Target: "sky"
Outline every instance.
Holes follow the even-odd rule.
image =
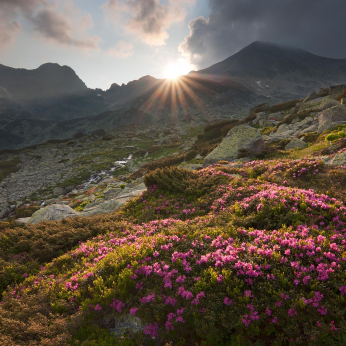
[[[299,47],[319,55],[334,58],[346,58],[345,18],[346,0],[0,0],[0,64],[17,68],[34,69],[47,62],[52,62],[70,66],[85,83],[90,88],[108,89],[112,83],[122,84],[149,75],[159,78],[173,77],[179,74],[185,74],[191,70],[205,68],[228,57],[254,41],[258,40]]]

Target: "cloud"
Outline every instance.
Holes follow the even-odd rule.
[[[108,55],[119,58],[126,58],[132,55],[133,53],[133,45],[122,40],[121,40],[115,46],[111,48],[107,51]]]
[[[23,20],[29,23],[34,30],[41,38],[68,46],[86,49],[98,49],[98,44],[100,38],[88,35],[87,32],[93,25],[92,19],[90,14],[83,14],[74,4],[71,0],[59,1],[52,2],[47,0],[0,0],[0,18],[1,22],[6,24],[0,24],[0,47],[5,48],[14,41],[16,34],[21,30],[21,24],[18,22]]]
[[[256,40],[266,41],[296,46],[321,55],[338,58],[346,57],[346,46],[342,43],[345,41],[344,34],[346,27],[344,16],[346,12],[346,1],[342,0],[260,0],[209,0],[209,5],[211,12],[208,18],[200,17],[193,20],[189,23],[190,33],[179,46],[180,52],[192,62],[197,64],[201,67],[205,67],[229,56]]]
[[[173,23],[182,21],[186,15],[186,10],[187,6],[193,4],[195,0],[136,0],[108,0],[106,4],[103,7],[107,16],[111,18],[115,24],[122,25],[126,32],[134,35],[143,42],[149,45],[157,46],[164,45],[169,36],[167,30]]]
[[[6,48],[11,45],[14,41],[16,36],[22,29],[21,25],[16,21],[12,21],[14,22],[4,25],[0,23],[0,49],[2,48]]]

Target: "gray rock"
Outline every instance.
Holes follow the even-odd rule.
[[[227,135],[223,140],[221,144],[217,147],[209,154],[205,157],[204,162],[204,167],[208,166],[221,160],[232,161],[237,160],[239,153],[240,149],[245,149],[250,150],[254,153],[260,153],[264,148],[264,141],[259,130],[249,126],[245,125],[240,125],[230,130]]]
[[[333,165],[342,166],[346,166],[346,151],[335,155],[333,159],[331,160],[331,164]]]
[[[306,97],[303,101],[303,103],[313,100],[317,99],[319,96],[316,92],[312,92],[311,94]]]
[[[333,128],[338,125],[346,123],[346,107],[342,105],[338,105],[333,107],[325,110],[319,115],[319,126],[317,132],[320,133]]]
[[[287,151],[292,149],[305,148],[308,146],[307,143],[300,139],[296,138],[294,138],[285,146],[285,150]]]
[[[281,125],[280,125],[275,133],[275,135],[277,135],[285,132],[291,130],[291,127],[287,124],[283,124]]]
[[[342,84],[338,85],[330,86],[329,89],[329,95],[334,96],[336,96],[343,93],[346,88],[346,85]]]
[[[316,132],[318,128],[318,124],[317,122],[315,123],[310,126],[306,128],[301,131],[300,130],[300,134],[303,134],[311,132]]]
[[[319,98],[311,100],[311,101],[306,102],[301,105],[299,111],[302,111],[310,109],[318,109],[320,105],[325,98],[323,97],[319,97]]]
[[[333,99],[328,98],[324,98],[322,102],[321,101],[319,108],[318,106],[318,111],[320,112],[322,111],[330,108],[340,104],[339,102]],[[312,115],[311,113],[310,115]]]
[[[282,112],[278,112],[270,114],[268,118],[271,119],[276,119],[281,120],[283,118],[283,114],[285,113]]]
[[[66,205],[54,204],[49,206],[48,206],[37,211],[32,215],[28,222],[29,223],[35,224],[42,221],[47,221],[60,220],[66,218],[73,217],[79,215],[72,208]]]
[[[203,168],[203,165],[197,164],[188,164],[184,166],[181,166],[182,168],[190,170],[198,170]]]

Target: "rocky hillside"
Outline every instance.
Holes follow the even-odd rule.
[[[346,322],[344,311],[346,289],[345,238],[346,208],[346,128],[345,88],[326,89],[302,99],[270,106],[263,103],[253,109],[246,119],[217,122],[187,133],[143,132],[130,128],[113,138],[84,136],[71,142],[47,143],[34,150],[2,153],[7,161],[0,161],[3,188],[19,184],[18,175],[31,166],[32,174],[23,175],[33,181],[50,155],[51,172],[44,172],[44,177],[64,170],[64,164],[71,169],[76,165],[84,165],[88,174],[99,170],[106,157],[112,167],[102,166],[103,172],[91,176],[72,176],[52,189],[37,191],[38,203],[24,197],[8,218],[0,223],[0,288],[3,293],[0,306],[0,344],[9,345],[192,345],[344,345]],[[115,145],[123,150],[121,160],[114,161]],[[55,199],[41,201],[44,195],[56,194]],[[286,124],[289,130],[281,131]]]
[[[240,119],[245,118],[251,108],[263,102],[273,104],[284,100],[299,99],[313,91],[317,92],[324,85],[343,84],[346,80],[346,61],[316,56],[306,51],[260,42],[255,42],[233,56],[206,69],[182,77],[175,82],[147,76],[120,86],[114,83],[108,91],[88,89],[71,68],[54,64],[45,64],[35,70],[14,69],[0,65],[0,131],[7,134],[0,141],[0,149],[17,149],[51,140],[71,138],[77,132],[88,134],[97,129],[117,130],[121,126],[136,124],[139,112],[145,112],[140,117],[149,123],[158,122],[167,128],[193,126],[228,118]],[[128,114],[125,120],[124,114]]]
[[[232,56],[208,68],[192,73],[196,75],[217,80],[224,80],[228,78],[241,83],[262,95],[268,96],[274,99],[286,100],[301,97],[326,85],[341,84],[346,83],[346,60],[340,59],[334,59],[318,56],[304,50],[292,47],[288,47],[270,43],[257,41],[251,44]]]
[[[138,110],[109,111],[96,117],[56,124],[60,127],[57,133],[66,132],[69,136],[81,129],[92,128],[93,123],[97,124],[91,134],[76,133],[72,140],[59,139],[21,150],[3,151],[0,158],[0,164],[4,167],[0,204],[2,217],[14,214],[17,206],[30,205],[30,199],[36,200],[45,205],[67,200],[67,204],[75,208],[81,203],[94,201],[95,196],[90,199],[84,194],[90,183],[103,186],[120,176],[123,181],[140,178],[147,172],[159,167],[182,164],[192,168],[207,166],[222,161],[247,160],[253,158],[290,158],[294,159],[310,156],[318,157],[327,164],[346,165],[343,153],[336,153],[343,148],[343,136],[346,132],[346,108],[344,104],[346,94],[344,86],[334,86],[309,95],[301,100],[295,100],[275,105],[262,104],[252,109],[246,118],[242,120],[234,119],[213,123],[204,128],[191,121],[190,127],[174,126],[169,129],[150,118],[148,114]],[[114,198],[113,194],[97,199],[100,204]],[[109,131],[116,120],[123,126],[119,130]],[[125,121],[133,116],[138,126],[130,125]],[[76,189],[75,196],[70,201],[68,193]],[[101,123],[103,129],[97,129]],[[142,124],[146,124],[144,132]]]

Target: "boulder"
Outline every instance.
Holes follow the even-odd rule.
[[[292,129],[291,128],[290,126],[286,124],[281,124],[283,125],[280,125],[275,133],[275,135],[277,135],[281,133],[283,133]]]
[[[317,122],[315,123],[310,126],[306,128],[301,131],[300,130],[300,134],[305,134],[310,132],[314,132],[317,131],[318,127],[318,123]]]
[[[319,126],[317,132],[320,133],[333,128],[338,125],[346,123],[346,107],[339,104],[339,105],[335,106],[331,108],[327,109],[320,113],[318,120],[319,122]]]
[[[322,111],[330,108],[340,104],[339,102],[333,99],[327,98],[323,98],[325,99],[321,102],[319,108],[318,106],[318,111],[320,112]]]
[[[329,95],[334,96],[336,96],[342,94],[346,89],[346,85],[342,84],[340,85],[330,86],[329,89]]]
[[[78,215],[72,208],[66,205],[57,204],[53,204],[39,210],[34,213],[28,221],[28,223],[36,224],[37,223],[42,221],[46,221],[61,220],[65,218],[74,217]]]
[[[204,162],[204,167],[208,166],[221,160],[232,161],[236,161],[241,149],[249,150],[253,153],[259,153],[263,151],[264,147],[264,141],[259,130],[254,128],[247,125],[242,125],[232,128],[223,140],[221,144],[217,147],[209,154],[205,157]]]
[[[303,101],[303,103],[313,100],[319,97],[319,96],[316,92],[312,92],[311,94],[306,97]]]
[[[332,160],[331,159],[331,164],[333,165],[342,166],[346,166],[346,151],[344,151],[344,152],[336,154]]]
[[[285,146],[285,150],[287,151],[292,149],[305,148],[308,146],[307,143],[300,139],[296,138],[294,138]]]
[[[97,200],[93,203],[91,208],[89,205],[82,211],[84,212],[78,213],[82,216],[90,216],[100,214],[105,214],[113,212],[116,210],[121,208],[131,198],[139,196],[142,192],[146,191],[146,187],[144,183],[142,183],[130,189],[126,187],[118,196],[112,199],[104,201],[105,200]]]
[[[306,102],[301,105],[299,110],[300,112],[305,110],[312,109],[318,109],[321,103],[324,99],[323,97],[320,97]]]

